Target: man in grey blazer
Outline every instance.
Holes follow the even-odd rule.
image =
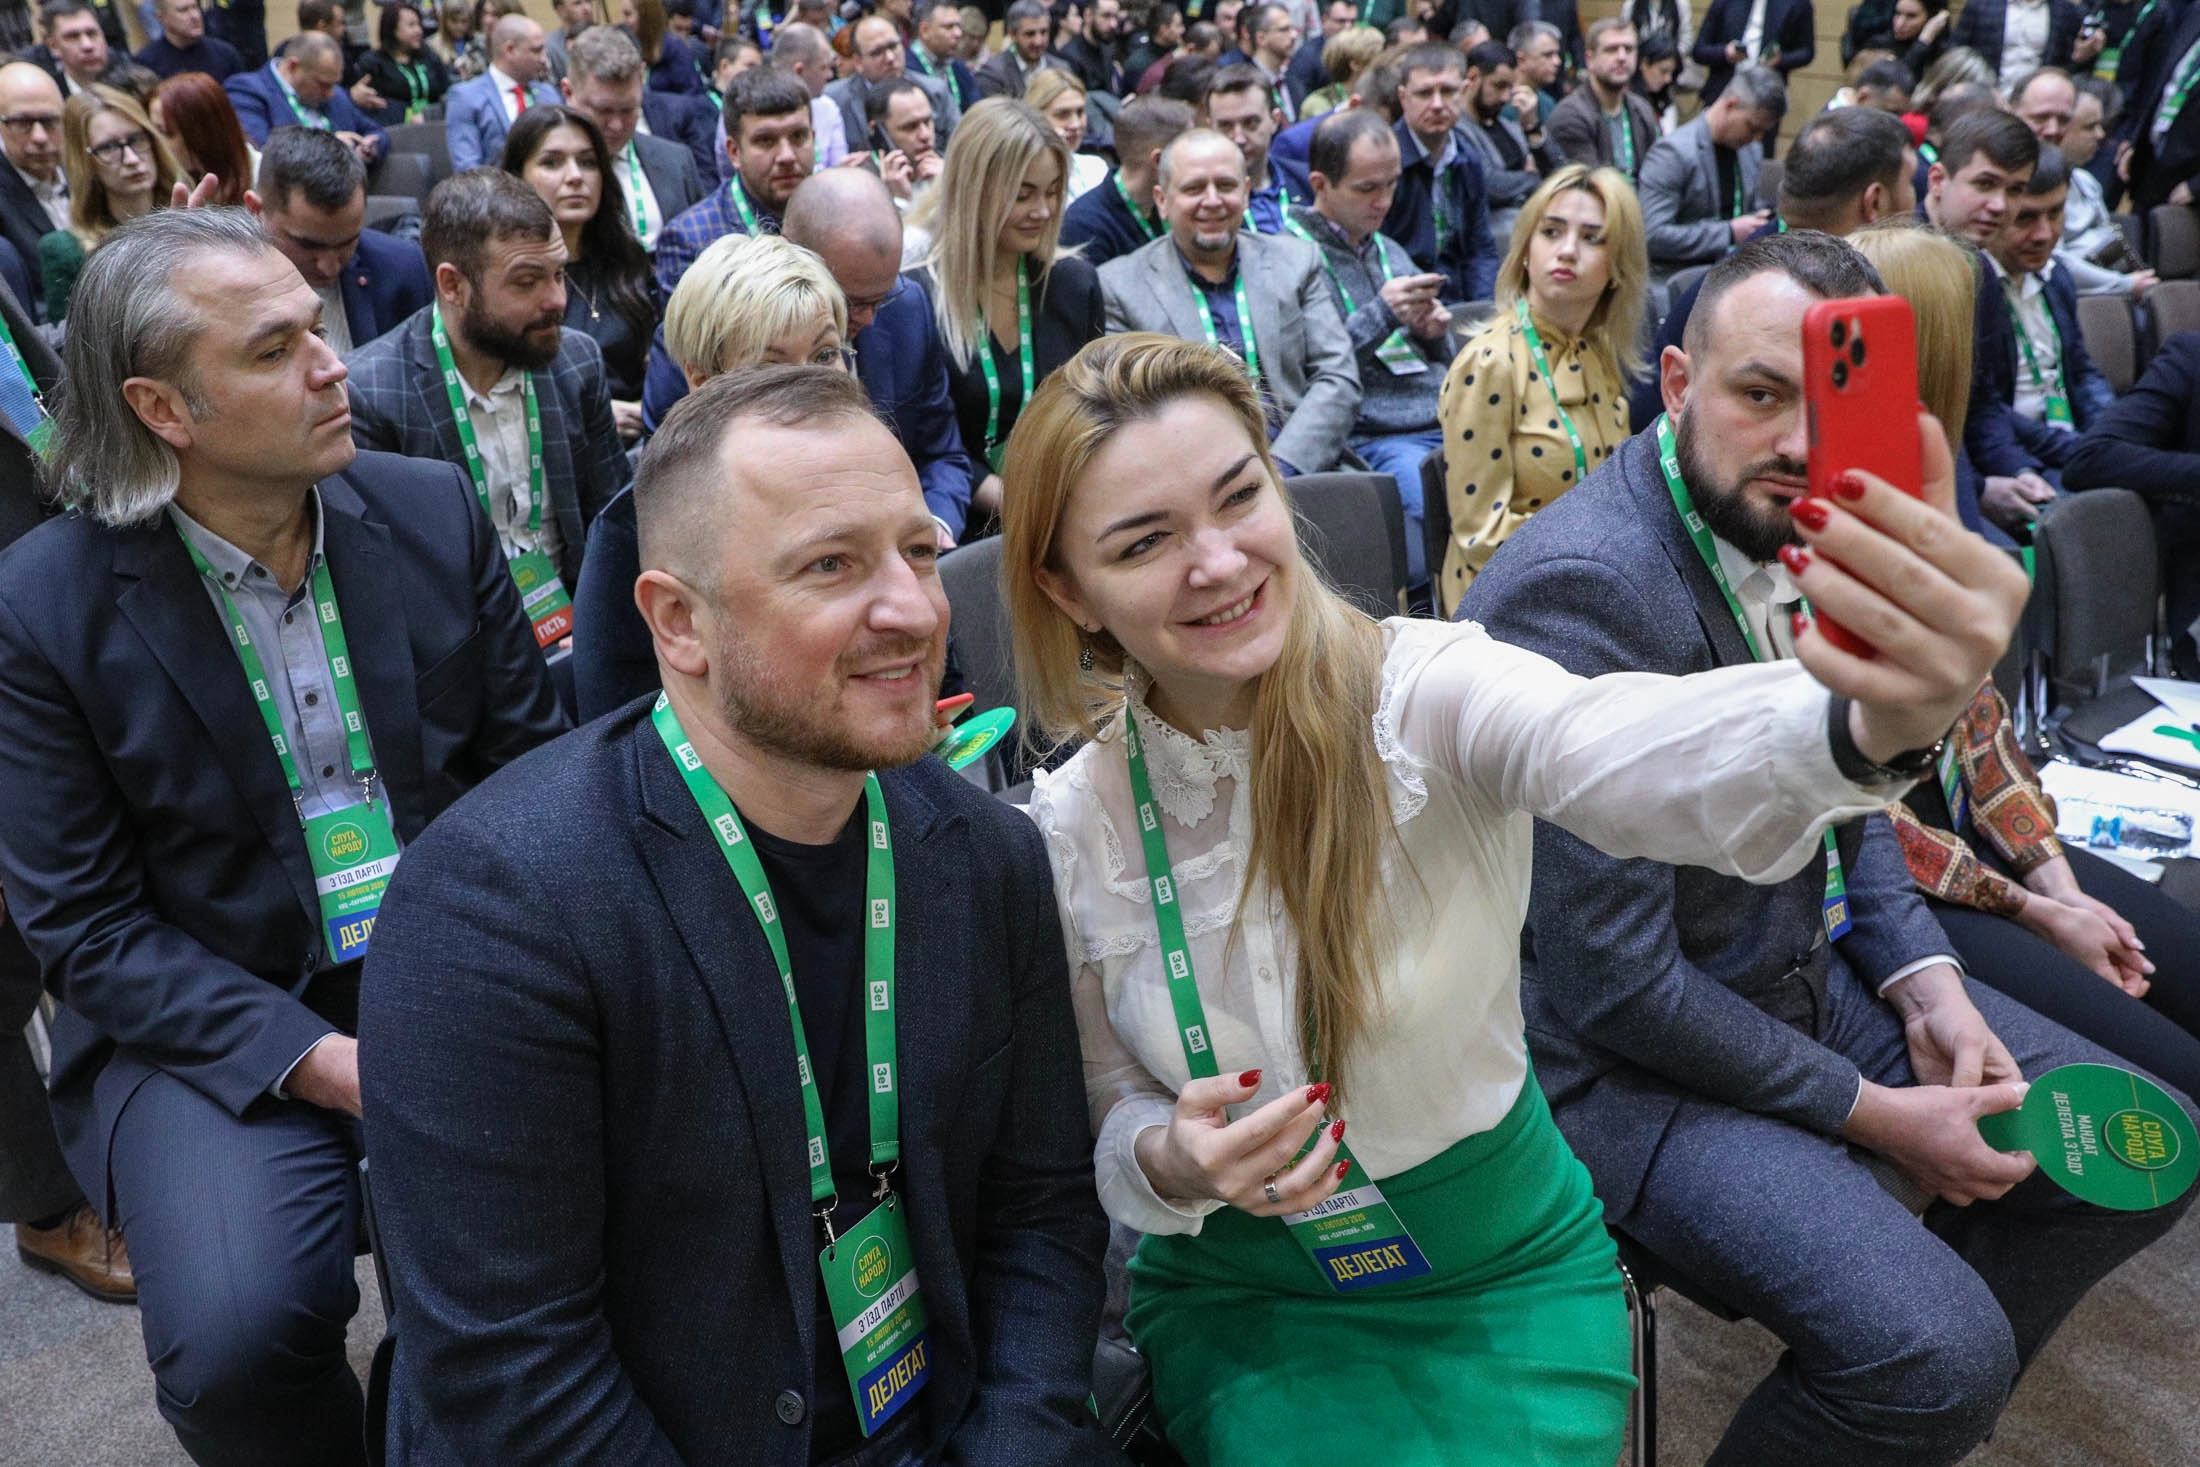
[[[894,22],[882,15],[873,15],[857,22],[855,39],[856,73],[827,85],[824,95],[833,101],[842,116],[849,156],[873,152],[869,130],[868,105],[871,91],[904,79],[924,90],[932,104],[937,151],[944,154],[960,111],[948,87],[936,78],[906,71],[906,47]]]
[[[1221,345],[1249,362],[1268,407],[1274,456],[1291,473],[1321,472],[1336,466],[1356,419],[1362,395],[1353,346],[1323,275],[1318,248],[1294,237],[1260,235],[1242,229],[1248,186],[1243,156],[1229,138],[1206,128],[1182,133],[1161,153],[1156,193],[1167,229],[1162,237],[1100,268],[1109,332],[1148,331]],[[1241,318],[1241,305],[1251,319],[1250,337]]]
[[[646,70],[638,45],[621,28],[596,25],[573,39],[568,46],[567,75],[559,85],[568,105],[598,125],[625,195],[630,219],[645,250],[653,251],[666,222],[683,212],[708,192],[689,149],[681,143],[640,133]]]
[[[1876,815],[1837,830],[1839,885],[1826,858],[1781,883],[1759,887],[1697,869],[1606,857],[1555,828],[1538,824],[1522,1000],[1538,1079],[1615,1226],[1684,1276],[1777,1333],[1789,1351],[1744,1402],[1710,1461],[1713,1467],[1940,1467],[1957,1462],[1990,1431],[2022,1369],[2091,1284],[2171,1227],[2190,1199],[2153,1212],[2111,1213],[2068,1198],[2024,1158],[1986,1148],[1974,1122],[2018,1103],[2018,1081],[2070,1062],[2114,1063],[2107,1053],[1960,973],[1945,936],[1916,893],[1890,822]],[[1879,292],[1878,277],[1849,244],[1812,231],[1753,240],[1709,272],[1684,341],[1660,363],[1668,414],[1507,543],[1469,590],[1458,613],[1581,674],[1695,672],[1792,654],[1796,520],[1833,513],[1805,493],[1809,439],[1800,391],[1802,314],[1817,299]],[[1836,764],[1859,781],[1932,775],[1932,750],[1912,751],[1881,767],[1838,745],[1848,710],[1830,706]],[[1699,543],[1679,508],[1685,496],[1706,528]],[[1953,477],[1945,449],[1927,455],[1936,479]],[[1709,749],[1661,751],[1656,757],[1717,760]],[[1679,441],[1664,451],[1658,430],[1671,421]]]
[[[1768,222],[1769,214],[1756,203],[1762,139],[1775,129],[1786,106],[1785,85],[1774,70],[1752,63],[1738,67],[1731,85],[1695,119],[1657,142],[1642,162],[1639,189],[1653,280],[1658,285],[1681,268],[1713,262]]]
[[[539,550],[549,556],[569,594],[577,584],[588,524],[627,483],[631,472],[616,430],[599,347],[586,333],[561,329],[566,299],[556,268],[565,260],[562,239],[551,213],[525,182],[500,170],[476,168],[439,183],[424,205],[421,244],[435,277],[436,301],[346,359],[353,437],[358,447],[465,465],[470,460],[432,333],[439,312],[466,406],[465,422],[479,451],[488,512],[508,556]],[[529,386],[540,418],[543,504],[540,527],[533,525],[534,490],[524,409]]]

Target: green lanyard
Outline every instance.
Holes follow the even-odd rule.
[[[1243,279],[1242,268],[1236,270],[1233,283],[1234,299],[1241,340],[1244,348],[1243,359],[1249,374],[1255,383],[1259,382],[1261,375],[1256,337]],[[1187,262],[1185,269],[1187,285],[1201,314],[1207,344],[1217,347],[1221,345],[1214,314],[1206,293],[1200,286]]]
[[[373,757],[359,703],[355,677],[325,556],[312,568],[311,588],[339,714],[344,725],[350,771],[361,783],[366,802],[372,803],[374,775]],[[219,590],[236,654],[247,676],[259,711],[301,818],[305,787],[289,747],[268,675],[241,616],[219,577],[187,535],[182,537],[197,571]]]
[[[988,409],[983,453],[990,467],[998,474],[1005,451],[1001,421],[1002,393],[993,350],[994,342],[990,327],[980,318],[981,337],[977,353],[981,364],[988,395]],[[1017,286],[1019,357],[1022,394],[1021,403],[1028,405],[1034,393],[1034,365],[1033,340],[1026,263],[1019,260]]]
[[[2063,380],[2061,340],[2051,309],[2042,301],[2050,335],[2055,338],[2057,345],[2055,379],[2051,382],[2041,367],[2031,338],[2015,302],[2004,290],[2004,303],[2033,384],[2043,395],[2045,420],[2067,426],[2074,426],[2074,418]]]
[[[1587,475],[1586,455],[1583,441],[1567,410],[1558,398],[1555,378],[1526,300],[1515,301],[1515,313],[1528,345],[1533,363],[1548,387],[1556,414],[1570,441],[1575,461],[1575,483],[1580,483]]]
[[[1745,213],[1744,181],[1739,155],[1733,156],[1733,182],[1730,218],[1742,217]]]
[[[332,130],[332,123],[324,113],[310,111],[303,105],[290,82],[283,76],[277,65],[271,64],[270,71],[297,119],[299,124],[311,130]]]
[[[1617,115],[1607,120],[1614,131],[1615,152],[1619,159],[1621,169],[1632,179],[1636,171],[1636,151],[1632,136],[1631,121],[1623,93],[1622,104]]]
[[[2093,74],[2099,80],[2114,81],[2120,68],[2122,52],[2137,36],[2140,29],[2158,6],[2160,0],[2146,0],[2126,32],[2124,40],[2114,45],[2105,47],[2097,58]]]
[[[727,189],[729,198],[743,226],[744,232],[754,236],[758,232],[757,218],[746,193],[745,185],[737,172],[728,182]]]
[[[1695,548],[1723,597],[1754,662],[1766,660],[1717,553],[1712,534],[1696,509],[1679,467],[1675,437],[1669,418],[1661,414],[1655,425],[1660,466],[1671,497]],[[1841,861],[1834,832],[1830,827],[1823,832],[1827,866],[1822,915],[1828,940],[1837,940],[1851,930]]]
[[[2157,118],[2150,130],[2150,137],[2160,137],[2173,127],[2200,78],[2200,45],[2195,45],[2180,61],[2173,90],[2157,113]]]
[[[1939,152],[1937,147],[1929,142],[1923,142],[1918,145],[1917,151],[1921,159],[1928,165],[1939,162]]]
[[[1321,241],[1287,210],[1284,221],[1286,230],[1317,248],[1324,271],[1342,298],[1346,317],[1352,316],[1359,308],[1353,301],[1349,290],[1337,274]],[[1376,246],[1377,261],[1383,280],[1386,284],[1394,278],[1388,258],[1378,242]]]
[[[1378,345],[1375,355],[1393,375],[1413,375],[1428,371],[1428,362],[1407,336],[1401,324]],[[1342,279],[1336,272],[1324,244],[1286,209],[1284,216],[1284,229],[1316,247],[1327,276],[1342,301],[1344,315],[1349,319],[1358,309]],[[1385,283],[1395,278],[1379,235],[1372,237],[1379,270]]]
[[[1138,227],[1144,239],[1150,241],[1159,237],[1160,230],[1136,204],[1124,183],[1119,170],[1111,175],[1113,184],[1124,205]]]
[[[1346,1170],[1338,1193],[1308,1212],[1284,1216],[1281,1221],[1334,1290],[1350,1292],[1428,1273],[1431,1267],[1379,1189],[1340,1140],[1337,1155]],[[1136,717],[1127,705],[1122,720],[1130,781],[1170,997],[1189,1074],[1194,1079],[1219,1074],[1180,910],[1178,888],[1151,788]]]
[[[735,806],[704,766],[665,695],[660,693],[652,712],[654,726],[715,837],[726,862],[758,920],[778,968],[792,1031],[805,1120],[813,1205],[831,1238],[830,1214],[837,1201],[822,1108],[782,925],[766,874]],[[864,969],[866,1059],[869,1073],[870,1162],[882,1199],[899,1158],[899,1102],[895,1024],[894,864],[887,811],[878,780],[868,774],[865,789],[868,819]]]
[[[623,151],[629,174],[629,195],[634,232],[637,240],[647,241],[649,232],[649,213],[645,188],[645,177],[639,161],[637,144],[631,138]]]
[[[45,406],[42,393],[34,376],[18,346],[4,316],[0,314],[0,349],[4,349],[8,361],[21,376],[36,414],[36,420],[26,435],[26,440],[34,453],[43,458],[48,454],[55,431],[54,423]]]
[[[407,123],[418,122],[423,115],[429,100],[429,87],[425,64],[420,62],[409,64],[397,62],[397,66],[407,85],[409,101],[404,113]]]
[[[918,69],[930,78],[939,79],[939,75],[927,57],[921,42],[907,48],[907,54],[915,63]]]
[[[438,304],[431,315],[431,336],[442,372],[465,463],[484,510],[493,516],[485,467],[465,399],[464,388],[451,353],[449,341]],[[528,534],[539,538],[546,496],[541,424],[532,374],[522,374],[522,392],[528,436],[530,474]]]

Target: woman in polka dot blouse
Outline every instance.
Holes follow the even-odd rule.
[[[1625,382],[1640,367],[1638,342],[1649,274],[1642,220],[1634,190],[1618,170],[1574,164],[1555,172],[1521,209],[1497,283],[1498,313],[1459,351],[1442,390],[1440,408],[1452,537],[1435,586],[1441,609],[1448,616],[1491,554],[1533,514],[1599,467],[1630,433]]]

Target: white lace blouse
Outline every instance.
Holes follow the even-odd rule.
[[[1517,953],[1529,895],[1533,816],[1548,819],[1614,855],[1702,865],[1758,882],[1785,879],[1815,853],[1824,825],[1882,808],[1901,788],[1856,786],[1836,771],[1826,739],[1827,693],[1795,662],[1729,667],[1686,678],[1624,673],[1588,681],[1468,624],[1390,620],[1374,732],[1400,837],[1384,880],[1399,937],[1381,981],[1381,1010],[1354,1062],[1348,1141],[1376,1180],[1414,1167],[1505,1117],[1527,1076]],[[1029,810],[1046,837],[1071,962],[1101,1200],[1110,1216],[1144,1233],[1196,1232],[1218,1202],[1175,1204],[1156,1195],[1133,1154],[1136,1135],[1166,1121],[1188,1073],[1166,985],[1119,737],[1089,744],[1056,773],[1039,776]],[[1308,1082],[1296,1047],[1295,941],[1273,892],[1241,892],[1250,837],[1247,733],[1222,729],[1195,741],[1146,711],[1135,678],[1131,712],[1140,721],[1211,1039],[1222,1071],[1263,1070],[1253,1108]]]

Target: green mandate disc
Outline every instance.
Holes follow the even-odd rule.
[[[2111,1210],[2144,1211],[2175,1201],[2200,1177],[2200,1139],[2183,1109],[2163,1089],[2129,1070],[2104,1065],[2074,1064],[2054,1069],[2033,1080],[2019,1109],[1981,1118],[1977,1125],[1986,1142],[2000,1151],[2030,1151],[2046,1174],[2070,1194]]]
[[[953,770],[961,770],[979,759],[1008,733],[1015,723],[1016,714],[1014,708],[1002,707],[972,717],[961,724],[934,750]]]

